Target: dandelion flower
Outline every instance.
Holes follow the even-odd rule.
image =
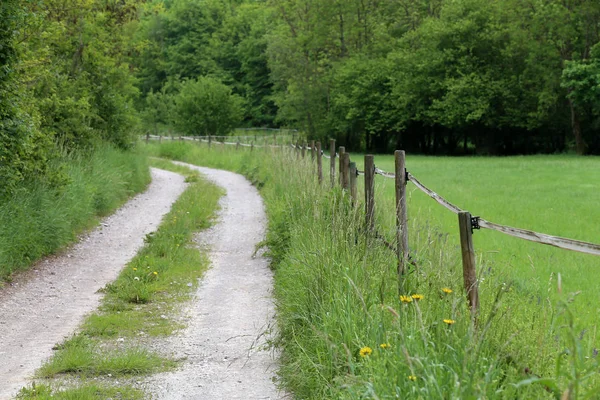
[[[157,276],[159,274],[157,273],[159,272],[155,271],[154,270],[153,275]]]
[[[388,343],[382,343],[381,345],[380,343],[380,348],[385,350],[386,349],[392,348],[390,347],[392,346]]]
[[[442,289],[443,292],[447,294],[450,294],[454,291],[451,289],[446,287]]]
[[[410,375],[409,374],[408,379],[412,381],[416,381],[417,377],[416,379],[416,376],[412,375]]]
[[[413,297],[411,298],[417,301],[421,300],[425,297],[423,295],[419,294],[414,294],[410,297]]]
[[[401,295],[400,298],[401,302],[404,303],[409,303],[413,301],[412,297],[408,296]]]
[[[361,357],[367,357],[371,355],[372,354],[372,350],[370,347],[366,346],[360,349],[359,353]]]
[[[448,325],[451,325],[455,323],[455,321],[451,319],[445,319],[442,321]]]
[[[134,266],[133,271],[137,271],[137,267],[136,269]]]

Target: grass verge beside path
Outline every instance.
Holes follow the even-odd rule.
[[[106,146],[86,155],[77,154],[64,157],[60,162],[65,183],[58,187],[40,183],[25,185],[15,192],[12,197],[0,201],[0,273],[0,285],[11,277],[14,272],[26,269],[43,256],[50,254],[73,242],[81,232],[96,225],[100,217],[108,215],[120,206],[131,196],[144,190],[150,181],[149,169],[145,156],[136,150],[126,152]]]
[[[548,286],[547,295],[537,301],[534,294],[514,289],[499,276],[486,275],[480,286],[482,306],[477,329],[473,329],[462,287],[460,252],[446,234],[413,220],[411,246],[419,255],[420,268],[411,270],[406,277],[410,286],[405,293],[398,294],[395,255],[383,243],[363,233],[363,209],[351,207],[347,195],[326,185],[318,186],[310,159],[262,150],[212,148],[186,143],[149,144],[148,153],[205,166],[228,169],[243,173],[262,189],[269,217],[268,243],[273,260],[280,346],[282,350],[280,375],[284,387],[300,399],[364,399],[368,398],[455,399],[558,399],[595,398],[600,391],[594,332],[585,335],[577,331],[568,296],[558,301],[548,293],[554,289]],[[378,222],[392,225],[393,221],[380,221],[387,216],[379,213]],[[386,200],[378,199],[378,204],[387,204]]]
[[[177,308],[184,301],[189,300],[208,264],[208,256],[194,244],[194,234],[210,226],[218,208],[218,201],[223,193],[221,189],[201,178],[197,173],[165,161],[151,160],[153,166],[185,174],[190,185],[173,206],[170,212],[164,218],[158,230],[146,236],[146,244],[126,267],[117,279],[104,288],[105,295],[99,310],[86,319],[79,333],[56,347],[56,354],[36,372],[40,382],[22,390],[18,399],[105,399],[110,397],[124,399],[141,399],[148,397],[128,383],[135,377],[173,368],[177,361],[148,350],[145,345],[152,341],[152,337],[165,336],[183,327],[178,318]]]

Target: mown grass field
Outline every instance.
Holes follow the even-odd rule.
[[[424,184],[460,208],[496,223],[594,243],[600,243],[600,232],[598,228],[600,191],[600,159],[595,157],[557,156],[539,156],[492,158],[460,158],[415,156],[407,155],[407,169]],[[515,238],[496,232],[484,229],[475,232],[474,237],[480,272],[489,271],[513,283],[513,287],[527,295],[542,299],[550,292],[554,299],[566,298],[574,293],[578,293],[572,306],[578,326],[593,335],[600,315],[600,295],[599,284],[594,278],[600,271],[600,257],[568,251]],[[420,225],[427,225],[440,232],[449,234],[450,242],[459,245],[457,217],[409,183],[408,188],[408,201],[409,219]],[[377,182],[383,205],[379,210],[382,224],[387,226],[389,237],[394,237],[388,221],[393,221],[394,180],[378,177]],[[377,155],[374,159],[378,168],[394,172],[394,157]],[[558,292],[558,273],[561,277],[562,297]],[[357,161],[362,161],[362,155],[353,157]]]
[[[420,267],[407,274],[408,290],[400,299],[397,286],[395,255],[381,241],[363,234],[364,214],[361,208],[352,208],[347,195],[327,184],[318,187],[309,156],[304,161],[286,152],[224,148],[209,149],[199,144],[168,143],[150,146],[150,153],[207,166],[236,170],[251,178],[262,190],[270,220],[268,243],[273,261],[282,364],[280,372],[282,384],[298,398],[320,399],[409,398],[421,399],[488,398],[492,399],[537,398],[596,398],[599,388],[596,334],[593,326],[583,329],[582,308],[583,292],[573,298],[572,279],[567,272],[552,270],[552,265],[545,272],[533,253],[495,241],[484,245],[483,240],[500,240],[494,232],[476,232],[482,305],[477,327],[473,328],[464,295],[460,255],[455,232],[456,217],[413,189],[409,203],[411,246]],[[515,181],[532,191],[535,185],[550,187],[538,193],[556,193],[551,175],[542,165],[559,161],[580,169],[580,184],[587,185],[595,170],[594,160],[559,157],[515,159],[445,159],[408,157],[408,167],[415,176],[459,206],[495,222],[593,241],[591,237],[571,235],[567,231],[549,230],[546,226],[513,223],[524,219],[502,219],[501,206],[530,210],[529,217],[543,207],[519,197]],[[394,230],[392,182],[377,178],[377,222],[380,232],[392,239]],[[490,191],[476,190],[474,196],[457,197],[469,189],[455,183],[464,174],[471,184],[479,179]],[[377,166],[392,172],[391,157],[376,157]],[[550,280],[550,272],[562,272],[563,294],[557,295],[556,274]],[[494,194],[497,214],[489,212],[491,205],[484,200]],[[533,258],[524,267],[513,254]],[[525,249],[536,246],[545,251],[543,246],[522,242]],[[437,178],[427,176],[433,169],[440,172]],[[558,202],[545,199],[556,209]],[[563,163],[554,173],[567,169]],[[506,193],[514,195],[501,199],[497,197]],[[496,174],[502,168],[514,171]],[[483,203],[487,209],[475,208]]]

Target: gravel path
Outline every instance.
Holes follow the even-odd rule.
[[[162,350],[186,360],[178,371],[151,376],[143,385],[157,399],[212,399],[216,400],[251,399],[279,399],[286,396],[278,392],[273,382],[276,366],[275,357],[265,344],[273,324],[274,306],[271,298],[272,276],[266,259],[260,256],[253,257],[257,243],[264,239],[266,220],[262,199],[255,188],[242,176],[229,172],[187,165],[194,168],[225,189],[227,193],[220,201],[221,209],[219,221],[214,227],[201,235],[200,241],[211,249],[211,269],[207,271],[196,294],[196,298],[185,312],[189,319],[185,330],[167,339],[161,346]]]
[[[96,292],[107,283],[115,279],[120,271],[142,245],[145,235],[156,230],[163,216],[186,187],[183,177],[175,173],[152,169],[153,180],[146,192],[135,197],[116,213],[104,220],[99,228],[82,238],[80,242],[60,255],[46,259],[29,272],[20,277],[11,285],[0,290],[0,399],[9,399],[22,387],[28,384],[28,379],[46,358],[52,355],[52,347],[74,332],[86,314],[97,308],[101,295]]]

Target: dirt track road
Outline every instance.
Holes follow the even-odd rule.
[[[154,399],[276,399],[287,397],[277,391],[273,380],[276,364],[272,351],[265,346],[273,320],[274,309],[271,297],[272,275],[263,256],[253,257],[255,245],[264,239],[266,220],[262,200],[254,187],[240,175],[212,169],[198,168],[207,177],[226,189],[227,193],[221,201],[221,211],[218,224],[202,234],[200,239],[211,251],[212,268],[207,272],[192,302],[183,310],[189,327],[176,335],[156,344],[155,349],[185,360],[177,371],[141,378],[139,383]],[[104,220],[99,228],[82,238],[80,242],[60,255],[43,260],[31,271],[0,291],[0,400],[12,398],[20,388],[28,384],[33,373],[52,353],[52,347],[75,332],[84,317],[98,306],[100,295],[97,291],[115,278],[142,245],[146,234],[155,230],[163,216],[187,186],[180,175],[160,170],[152,170],[153,182],[145,193],[138,195],[112,216]]]
[[[194,168],[226,190],[226,195],[220,201],[221,210],[217,224],[201,235],[200,242],[211,249],[211,268],[206,274],[196,294],[196,299],[186,311],[189,319],[187,329],[167,340],[162,349],[186,359],[179,371],[152,376],[146,383],[145,389],[153,393],[156,399],[234,400],[277,399],[287,397],[278,392],[273,381],[276,368],[275,357],[266,345],[272,328],[274,309],[271,297],[272,275],[266,259],[260,256],[253,257],[256,247],[264,238],[267,221],[262,200],[258,192],[244,177],[230,172],[191,166],[187,166]]]
[[[97,308],[100,298],[97,291],[115,278],[124,266],[143,244],[144,235],[156,230],[162,218],[170,209],[172,204],[186,188],[182,175],[165,171],[152,169],[152,182],[145,192],[135,197],[113,215],[103,220],[100,226],[62,254],[42,261],[34,269],[0,291],[0,399],[11,399],[21,387],[29,383],[29,379],[42,362],[52,355],[52,347],[74,332],[86,314]]]

